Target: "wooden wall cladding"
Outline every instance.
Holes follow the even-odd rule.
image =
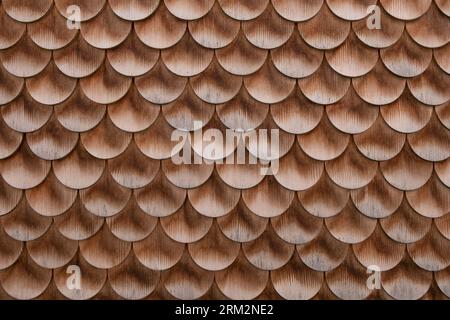
[[[450,293],[450,0],[16,0],[1,0],[0,13],[0,299],[448,299]],[[175,166],[170,159],[172,130],[193,131],[192,121],[202,121],[208,129],[279,129],[282,148],[279,170],[274,176],[260,176],[252,166],[209,164]],[[70,264],[81,267],[82,289],[70,290],[66,284]],[[381,30],[367,28],[368,7],[376,4],[380,10]],[[375,265],[382,271],[380,289],[367,288],[368,267]],[[67,28],[68,6],[80,7],[80,29]]]

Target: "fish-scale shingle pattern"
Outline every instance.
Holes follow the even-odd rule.
[[[142,299],[312,299],[437,299],[450,297],[450,1],[443,0],[1,0],[0,13],[0,299]],[[175,143],[170,138],[174,129],[193,132],[193,121],[202,121],[206,128],[227,129],[280,128],[280,170],[273,176],[260,176],[258,166],[213,164],[176,165],[170,160]],[[81,291],[66,288],[67,265],[79,265],[83,274]],[[368,6],[380,6],[382,30],[368,30],[366,23]],[[381,267],[381,290],[367,289],[367,267],[374,265]],[[81,7],[81,29],[66,28],[69,5]],[[248,156],[257,156],[254,145],[247,143]]]

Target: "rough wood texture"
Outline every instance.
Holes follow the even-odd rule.
[[[450,0],[157,0],[0,0],[0,299],[393,299],[448,299],[450,295]],[[205,129],[280,129],[280,168],[274,176],[260,176],[260,165],[213,164],[175,165],[170,159],[175,143],[169,139],[175,129],[192,135],[195,121],[202,121]],[[70,264],[82,268],[81,290],[70,290],[66,284]],[[382,30],[367,29],[367,7],[379,4]],[[81,10],[80,30],[66,28],[68,5],[78,5]],[[381,289],[367,288],[368,266],[377,265],[381,272]],[[259,156],[250,140],[245,153],[249,159]],[[224,151],[222,157],[235,157]],[[203,147],[192,144],[196,152]]]

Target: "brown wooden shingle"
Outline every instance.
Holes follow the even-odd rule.
[[[0,0],[0,299],[450,299],[450,44],[450,1],[443,0],[104,0]],[[249,139],[209,157],[204,154],[205,146],[195,139],[196,120],[202,129],[235,130],[240,136],[252,129],[280,129],[279,155],[258,152],[258,143]],[[209,163],[176,165],[170,158],[183,147],[170,139],[175,129],[184,137],[192,159],[202,154]],[[66,283],[70,264],[82,268],[82,289],[70,290]],[[368,6],[379,4],[381,30],[367,28]],[[68,5],[80,6],[80,30],[67,27]],[[373,265],[381,271],[381,288],[371,290],[366,283]],[[272,176],[260,175],[266,160],[279,160],[279,170]],[[244,146],[244,156],[257,164],[227,164],[225,160],[236,160],[239,148]]]

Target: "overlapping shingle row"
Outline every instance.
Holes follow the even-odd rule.
[[[450,297],[450,44],[450,1],[446,0],[199,0],[2,0],[0,14],[0,298],[54,298],[253,299],[334,299],[409,299]],[[174,164],[171,158],[176,142],[170,140],[174,129],[193,132],[195,120],[218,130],[280,129],[280,168],[273,177],[260,175],[261,164]],[[82,290],[70,290],[66,285],[68,265],[79,265],[82,271]],[[80,30],[67,28],[68,6],[79,5],[82,19]],[[381,269],[381,290],[367,288],[368,268],[374,265]],[[368,6],[379,5],[382,29],[367,28]],[[259,157],[251,140],[246,145],[248,157]]]

